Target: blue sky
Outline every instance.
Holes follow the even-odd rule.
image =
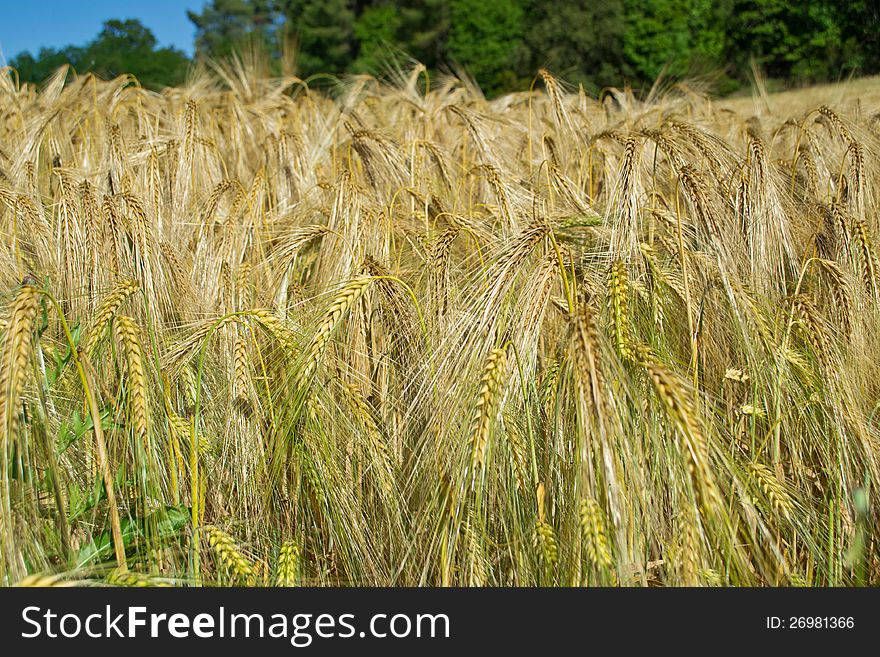
[[[95,37],[104,21],[113,18],[137,18],[153,32],[162,46],[175,46],[191,55],[194,35],[193,27],[186,15],[186,9],[200,10],[205,0],[0,0],[0,52],[7,61],[23,50],[29,50],[35,55],[41,47],[60,47],[70,44],[81,45]]]

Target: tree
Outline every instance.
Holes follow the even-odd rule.
[[[189,61],[182,51],[172,48],[157,48],[157,41],[152,32],[137,20],[109,20],[104,23],[103,28],[96,38],[84,46],[68,46],[61,49],[41,49],[36,59],[28,52],[19,53],[10,63],[17,70],[22,81],[42,82],[62,65],[68,62],[78,73],[93,72],[108,79],[126,73],[133,75],[146,87],[155,89],[180,84],[184,79]]]
[[[450,29],[448,41],[448,56],[467,70],[478,82],[485,91],[492,94],[522,85],[519,72],[527,58],[527,52],[524,42],[524,13],[518,0],[450,0]]]
[[[725,24],[730,10],[726,3],[717,3],[712,0],[626,0],[626,28],[624,40],[624,52],[631,74],[641,81],[651,82],[663,73],[673,77],[682,77],[694,72],[695,67],[712,68],[721,66],[725,44]]]
[[[571,82],[584,84],[595,91],[597,87],[620,84],[624,71],[623,42],[625,25],[623,0],[606,0],[594,3],[560,2],[549,12],[546,3],[539,0],[528,0],[525,4],[525,22],[529,27],[524,34],[529,53],[528,75],[543,66]]]
[[[373,0],[367,2],[358,10],[354,29],[358,52],[354,67],[357,72],[379,73],[402,55],[423,64],[431,70],[446,62],[446,49],[449,27],[449,9],[447,0]]]
[[[356,56],[356,44],[354,30],[355,13],[353,4],[347,0],[280,0],[277,7],[287,22],[286,28],[296,39],[298,46],[298,65],[301,77],[320,73],[340,74],[348,71]]]
[[[841,33],[834,8],[838,4],[830,0],[813,0],[809,2],[790,2],[786,0],[735,0],[733,14],[728,33],[728,48],[731,60],[740,71],[748,71],[748,61],[751,57],[764,69],[769,77],[815,81],[833,76],[841,64]]]
[[[841,65],[844,70],[859,70],[864,73],[880,73],[880,4],[873,0],[851,0],[847,2],[841,2],[835,6],[835,20],[841,28]]]
[[[11,59],[10,64],[18,73],[19,79],[23,82],[41,82],[47,79],[59,68],[63,65],[80,61],[82,49],[73,46],[69,46],[61,49],[41,48],[36,58],[28,51],[23,51]]]
[[[197,54],[213,57],[221,57],[229,55],[247,45],[250,40],[255,39],[262,45],[271,49],[277,45],[277,28],[280,16],[273,0],[211,0],[200,13],[187,10],[187,16],[196,28],[196,38],[195,42]]]
[[[157,48],[157,40],[150,30],[136,20],[111,20],[104,23],[104,27],[95,40],[90,43],[82,52],[78,70],[84,68],[108,78],[127,73],[134,75],[144,86],[155,88],[180,84],[185,76],[188,60],[183,52],[173,48]]]
[[[399,33],[403,25],[403,21],[395,6],[389,3],[383,2],[375,5],[366,7],[354,23],[354,35],[358,44],[358,54],[353,64],[353,69],[357,72],[378,73],[386,62],[390,54],[389,49],[399,43]]]
[[[401,27],[398,33],[400,47],[415,59],[433,70],[444,63],[447,57],[447,44],[450,27],[450,4],[448,0],[401,0],[395,4],[401,23]]]

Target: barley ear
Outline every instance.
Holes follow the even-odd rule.
[[[503,349],[493,348],[488,355],[484,364],[476,406],[475,418],[471,434],[472,455],[471,464],[475,475],[485,464],[491,429],[497,415],[498,409],[499,394],[506,367],[506,353]]]
[[[280,548],[276,566],[275,585],[279,587],[293,587],[297,585],[299,564],[300,560],[300,553],[296,542],[291,540],[285,542]]]

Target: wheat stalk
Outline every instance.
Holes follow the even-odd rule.
[[[250,367],[249,363],[247,337],[245,333],[241,330],[236,333],[234,348],[233,361],[234,375],[233,380],[234,392],[235,398],[241,402],[247,403],[250,389],[249,380]]]
[[[219,562],[232,574],[234,579],[251,585],[256,575],[254,565],[245,557],[229,534],[215,526],[206,525],[201,527],[201,531],[206,534],[208,542]]]
[[[298,377],[298,382],[300,386],[312,377],[320,361],[324,350],[332,334],[348,311],[365,291],[373,277],[366,276],[358,278],[346,285],[335,297],[321,319],[308,347],[305,351],[305,364]]]
[[[764,492],[771,505],[772,509],[782,517],[786,519],[790,519],[794,511],[794,504],[789,494],[784,485],[777,477],[770,468],[763,464],[758,462],[752,462],[748,464],[748,469],[750,474]]]
[[[852,295],[850,294],[849,287],[844,274],[840,267],[836,262],[819,258],[816,260],[826,273],[831,282],[831,293],[834,304],[834,308],[839,318],[840,324],[840,328],[845,339],[849,338],[852,331],[851,313],[852,305]]]
[[[2,448],[5,453],[7,442],[16,436],[22,391],[28,371],[28,364],[32,353],[34,324],[39,304],[39,294],[36,288],[24,284],[17,294],[10,311],[8,324],[3,342],[2,357],[0,364],[0,422],[2,422]]]
[[[679,377],[669,370],[649,349],[641,348],[639,352],[639,362],[646,371],[667,415],[685,442],[684,454],[691,474],[708,510],[716,511],[721,508],[720,494],[711,468],[708,443],[701,423],[697,417],[687,392]]]
[[[829,337],[824,322],[811,298],[803,293],[793,298],[793,306],[799,320],[803,326],[805,336],[818,360],[826,372],[831,372],[833,368],[832,354]]]
[[[611,552],[606,534],[604,513],[595,499],[582,499],[579,508],[579,515],[583,547],[587,557],[590,562],[600,568],[610,568],[612,564]]]
[[[285,542],[280,548],[276,566],[276,572],[275,585],[279,587],[293,587],[297,585],[297,575],[300,563],[300,551],[295,541],[290,540]]]
[[[863,219],[858,218],[853,223],[853,232],[858,248],[859,264],[861,269],[862,279],[865,287],[869,294],[876,295],[878,292],[878,270],[880,266],[867,226]]]
[[[141,344],[137,334],[137,328],[133,319],[124,315],[118,315],[114,320],[117,338],[122,345],[126,363],[127,375],[126,381],[129,392],[131,410],[134,420],[134,434],[136,439],[143,443],[146,449],[148,436],[147,393],[146,377],[144,369]]]
[[[485,463],[491,429],[497,415],[499,399],[506,368],[506,353],[504,349],[494,348],[489,352],[484,363],[476,405],[475,417],[471,432],[471,464],[475,474]]]
[[[536,521],[534,532],[534,545],[537,551],[546,573],[551,574],[558,561],[559,552],[556,534],[551,525],[544,520],[540,519]]]
[[[122,587],[135,587],[139,588],[148,587],[167,587],[172,586],[167,582],[161,581],[152,576],[121,569],[114,569],[107,577],[107,583],[113,586]]]
[[[620,260],[616,260],[612,265],[609,271],[608,282],[608,289],[609,301],[611,309],[612,329],[617,350],[622,359],[626,361],[631,360],[632,356],[630,345],[628,303],[628,278],[625,264]]]
[[[91,354],[101,337],[104,327],[112,318],[126,299],[139,289],[139,282],[132,280],[126,280],[116,284],[111,292],[99,305],[93,324],[85,339],[84,348],[85,353]]]

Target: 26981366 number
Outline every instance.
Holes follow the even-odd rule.
[[[814,617],[808,616],[806,617],[789,617],[788,629],[850,629],[854,627],[854,617]]]

